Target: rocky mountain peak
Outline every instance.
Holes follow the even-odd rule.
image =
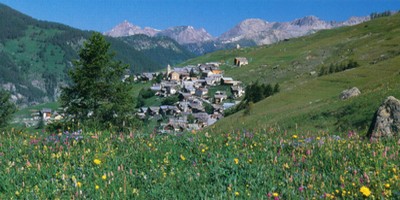
[[[292,24],[290,25],[301,26],[315,26],[317,27],[327,25],[327,22],[320,20],[318,17],[314,16],[307,16],[302,18],[296,19],[290,23]]]
[[[133,35],[140,34],[144,34],[149,36],[153,36],[159,32],[160,31],[149,27],[146,27],[143,29],[140,27],[133,24],[126,20],[123,21],[123,22],[117,25],[109,31],[104,33],[106,35],[113,37],[120,37]]]
[[[200,43],[203,42],[209,41],[214,39],[204,28],[196,29],[192,26],[174,26],[176,27],[171,27],[158,33],[157,35],[164,36],[171,38],[175,40],[180,44]]]
[[[270,23],[264,20],[255,18],[250,18],[252,19],[247,19],[241,22],[227,32],[226,32],[219,37],[220,40],[226,40],[230,42],[236,41],[245,38],[241,36],[244,36],[246,37],[252,35],[256,35],[264,31],[265,30],[272,28],[272,27],[274,23]]]

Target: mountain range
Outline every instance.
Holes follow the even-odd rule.
[[[238,45],[249,46],[269,44],[275,43],[282,40],[298,37],[314,33],[319,30],[330,29],[345,26],[352,26],[369,20],[370,16],[362,17],[352,17],[345,21],[339,22],[322,20],[314,16],[307,16],[302,18],[296,19],[290,22],[270,22],[260,19],[246,19],[218,37],[214,37],[203,28],[197,29],[192,26],[179,26],[173,27],[163,30],[159,30],[152,28],[146,27],[142,29],[141,27],[134,25],[126,20],[109,31],[104,33],[105,35],[113,37],[119,37],[142,34],[152,37],[165,36],[175,40],[180,44],[184,46],[190,51],[196,54],[202,54]]]

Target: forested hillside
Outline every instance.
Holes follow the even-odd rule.
[[[33,102],[55,101],[59,93],[59,88],[63,85],[68,84],[68,79],[67,72],[72,67],[72,61],[78,58],[77,52],[83,43],[93,32],[87,31],[83,31],[66,26],[61,24],[37,20],[12,9],[5,5],[0,4],[0,38],[0,86],[5,89],[11,91],[12,95],[12,99],[21,105],[27,105]],[[129,64],[131,73],[137,73],[147,71],[155,71],[163,67],[167,63],[174,64],[192,56],[184,52],[180,52],[182,55],[173,56],[175,52],[161,48],[140,51],[128,43],[118,39],[107,37],[107,41],[111,43],[111,47],[112,51],[116,52],[116,59]],[[150,57],[149,54],[157,53],[162,56],[156,56]],[[172,59],[168,61],[169,54]],[[157,57],[161,59],[152,59]]]

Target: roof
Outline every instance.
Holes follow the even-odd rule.
[[[147,78],[152,79],[153,78],[153,74],[151,73],[143,73],[143,77],[144,76]]]
[[[243,87],[238,85],[235,85],[231,86],[231,88],[234,92],[235,91],[243,90]]]
[[[208,119],[209,119],[209,115],[207,113],[203,112],[199,113],[194,113],[192,114],[194,118],[196,118],[198,121],[207,123]]]
[[[161,90],[162,86],[157,84],[158,85],[154,85],[149,88],[152,90]]]
[[[160,108],[158,107],[149,107],[149,109],[153,112],[158,112]]]
[[[53,111],[49,108],[44,108],[39,112],[44,113],[50,113]]]
[[[225,81],[233,81],[233,78],[229,77],[223,77],[221,78]]]
[[[247,58],[245,57],[237,57],[234,59],[241,61],[247,61]]]
[[[225,110],[230,108],[236,105],[234,104],[236,103],[223,103],[223,109]]]

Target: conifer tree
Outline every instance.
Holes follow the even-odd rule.
[[[134,109],[134,98],[132,92],[132,84],[122,81],[123,74],[129,66],[113,60],[114,54],[109,52],[110,45],[100,33],[94,33],[84,44],[79,53],[80,59],[73,62],[74,68],[69,73],[72,83],[70,86],[63,88],[60,99],[61,103],[70,119],[74,119],[74,122],[79,122],[91,126],[95,126],[99,128],[108,128],[111,126],[121,128],[134,121],[133,113]]]
[[[16,111],[16,107],[15,104],[10,101],[10,95],[8,92],[1,90],[0,91],[0,127],[2,127],[6,126],[11,118],[11,115]]]

